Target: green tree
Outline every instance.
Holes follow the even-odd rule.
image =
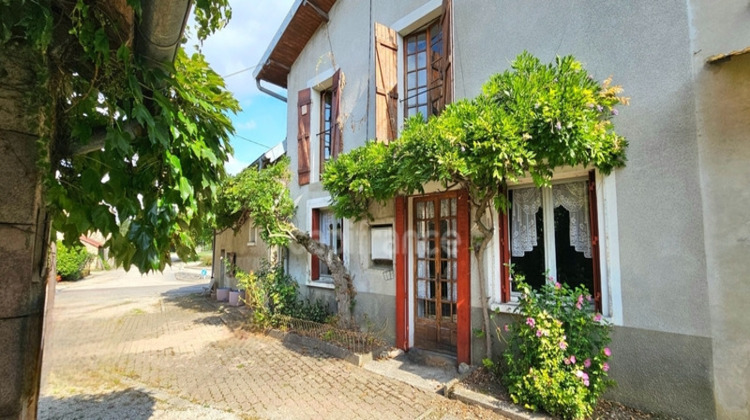
[[[219,202],[216,213],[217,225],[219,229],[238,229],[245,223],[252,221],[259,229],[261,238],[269,245],[287,246],[291,242],[295,242],[327,264],[331,272],[335,288],[338,311],[338,325],[343,328],[353,328],[355,324],[352,310],[356,293],[350,273],[336,252],[329,246],[313,239],[309,232],[302,231],[292,222],[297,211],[287,186],[290,177],[289,168],[289,159],[285,157],[278,162],[265,168],[249,167],[236,176],[228,178],[219,193]]]
[[[189,2],[165,0],[160,2],[85,0],[0,0],[0,151],[0,171],[5,181],[0,187],[0,261],[0,286],[7,291],[0,302],[0,328],[11,333],[0,345],[1,365],[18,367],[0,387],[0,417],[35,417],[39,378],[45,282],[50,270],[46,263],[52,221],[70,243],[88,230],[98,230],[109,237],[107,244],[113,256],[127,268],[133,265],[143,271],[164,268],[171,246],[183,257],[193,252],[189,231],[198,230],[203,214],[211,210],[212,196],[224,173],[222,164],[230,150],[228,136],[233,129],[227,113],[238,110],[238,104],[225,89],[222,79],[211,70],[201,54],[187,55],[179,46]],[[199,40],[221,27],[232,14],[226,0],[199,0],[195,2]]]
[[[457,186],[466,190],[472,204],[472,230],[471,247],[478,268],[485,267],[485,255],[494,230],[491,208],[506,212],[508,204],[502,192],[508,184],[530,175],[537,186],[549,186],[554,169],[563,166],[593,166],[605,173],[624,165],[627,142],[615,132],[611,119],[617,113],[616,104],[627,104],[627,99],[618,95],[622,90],[608,79],[601,83],[594,80],[572,56],[558,57],[553,64],[545,64],[525,51],[515,59],[509,70],[492,76],[484,85],[480,96],[451,103],[439,116],[424,121],[420,116],[408,120],[399,138],[387,145],[371,141],[327,164],[323,179],[324,186],[331,194],[336,216],[359,220],[370,216],[370,206],[374,201],[383,204],[396,195],[422,192],[426,182],[437,181],[447,188]],[[491,355],[490,319],[484,269],[478,269],[479,292],[483,310],[486,357]]]

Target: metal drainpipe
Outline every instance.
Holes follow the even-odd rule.
[[[145,58],[155,66],[161,66],[173,62],[182,37],[184,28],[188,20],[193,0],[161,0],[143,2],[141,20],[136,26],[136,38],[135,49],[137,54]]]
[[[261,80],[260,79],[256,79],[256,85],[257,87],[260,91],[269,95],[286,103],[287,102],[287,98],[262,86],[261,84]]]

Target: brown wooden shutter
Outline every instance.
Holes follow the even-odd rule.
[[[601,279],[599,253],[598,211],[597,206],[597,201],[595,177],[595,170],[589,171],[589,183],[588,187],[589,197],[590,229],[592,249],[591,248],[593,269],[593,292],[596,310],[602,312],[601,291]]]
[[[342,137],[343,125],[340,120],[340,99],[342,91],[341,81],[341,72],[339,68],[334,74],[332,80],[331,115],[331,159],[335,159],[343,149],[343,142]]]
[[[297,162],[298,170],[298,181],[299,185],[307,185],[310,181],[310,143],[311,89],[307,88],[298,92],[298,136],[297,134],[298,144]]]
[[[499,233],[500,270],[501,294],[501,301],[506,302],[510,301],[511,288],[510,281],[510,269],[508,265],[510,262],[510,234],[508,226],[508,218],[507,213],[498,209],[499,217],[498,221]],[[501,188],[499,194],[504,195],[506,194],[505,188]]]
[[[318,241],[320,240],[320,209],[312,209],[311,237],[313,240]],[[311,280],[318,280],[320,275],[320,262],[318,257],[312,254],[311,259]]]
[[[397,89],[397,66],[398,48],[396,31],[386,26],[376,22],[374,30],[375,34],[376,74],[376,139],[386,143],[396,138],[398,96]]]
[[[441,23],[443,42],[443,52],[444,56],[442,74],[443,72],[442,98],[444,106],[453,102],[453,73],[452,64],[453,58],[452,49],[452,0],[443,0],[443,14],[441,19]]]

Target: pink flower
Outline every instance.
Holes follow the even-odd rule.
[[[584,363],[585,368],[589,368],[591,365],[591,360],[592,359],[588,358],[584,361],[583,365]]]
[[[528,317],[526,321],[526,324],[533,328],[535,325],[535,320],[533,318],[529,317]]]
[[[588,374],[584,372],[582,376],[582,378],[584,381],[588,381],[589,379],[589,378]]]
[[[582,307],[581,303],[576,303],[576,305],[575,305],[577,309],[580,309],[578,310],[582,309]]]
[[[574,355],[570,356],[570,359],[571,363],[575,364],[576,363],[576,359]]]
[[[615,117],[616,116],[619,114],[619,111],[616,109],[612,109],[612,113]]]
[[[559,344],[559,347],[563,350],[565,350],[567,347],[567,343],[563,341],[562,340]]]
[[[584,380],[583,382],[586,387],[588,387],[590,383],[589,384],[589,380]]]
[[[543,334],[541,329],[540,329],[536,331],[536,335],[537,337],[541,337],[542,335]]]
[[[552,276],[548,276],[548,279],[550,283],[554,282],[554,277]]]
[[[586,295],[585,299],[589,302],[593,301],[592,300],[592,296],[590,295]]]
[[[579,295],[577,300],[578,304],[583,304],[584,300],[584,296],[583,295]]]
[[[605,349],[604,347],[604,352],[605,356],[610,357],[612,353],[610,349],[607,346]]]
[[[504,326],[504,331],[507,332],[510,330],[509,327],[508,323],[507,325],[506,323]]]
[[[555,289],[559,289],[557,290],[561,289],[562,286],[561,283],[557,282],[554,285]]]
[[[565,359],[564,357],[564,361],[565,365],[569,365],[571,363],[570,359],[566,357]]]
[[[596,322],[600,322],[602,317],[603,316],[599,313],[598,313],[594,316],[593,320]]]
[[[582,378],[584,373],[580,370],[577,370],[576,372],[576,376],[580,378]]]
[[[602,369],[604,372],[608,372],[609,368],[609,367],[608,363],[604,362],[602,365]]]

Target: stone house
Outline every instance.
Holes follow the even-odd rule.
[[[297,0],[254,72],[259,88],[287,102],[289,153],[292,164],[291,194],[298,204],[298,225],[337,249],[354,276],[358,293],[355,313],[384,324],[395,345],[406,350],[416,347],[453,354],[459,362],[480,363],[484,346],[470,331],[482,327],[477,270],[485,270],[491,306],[511,316],[516,295],[503,264],[511,262],[532,277],[546,270],[561,281],[587,285],[595,296],[597,307],[614,326],[612,376],[619,384],[607,396],[634,406],[691,418],[747,419],[750,415],[750,328],[745,311],[750,293],[750,189],[750,53],[750,10],[746,0],[690,0],[617,2],[613,1],[397,0],[365,1]],[[441,191],[438,185],[425,185],[426,195],[398,198],[374,211],[375,221],[337,220],[327,208],[331,198],[318,181],[327,161],[374,138],[384,142],[397,137],[405,116],[437,113],[454,98],[474,97],[491,74],[503,71],[523,49],[549,63],[557,55],[575,55],[599,81],[612,75],[632,104],[622,108],[614,123],[630,143],[627,166],[606,176],[589,168],[566,168],[555,173],[552,189],[536,190],[523,181],[508,191],[514,210],[498,217],[487,266],[477,268],[468,255],[469,205],[462,190]],[[290,247],[287,265],[305,293],[332,298],[332,286],[326,267],[300,247]],[[286,90],[283,95],[269,89],[271,84]]]
[[[230,228],[214,234],[212,277],[217,287],[237,288],[237,282],[235,276],[235,268],[247,272],[256,271],[261,268],[261,262],[272,257],[272,253],[280,251],[275,248],[268,246],[261,238],[258,229],[254,224],[252,220],[248,220],[236,231]],[[249,166],[249,168],[260,168],[275,162],[285,154],[285,143],[283,142],[270,149]]]

